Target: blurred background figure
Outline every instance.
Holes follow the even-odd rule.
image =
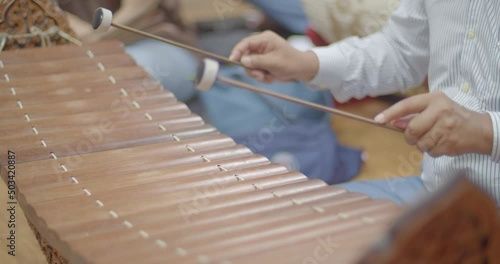
[[[297,34],[304,35],[308,26],[308,20],[305,14],[300,0],[277,0],[273,1],[265,0],[247,0],[256,6],[265,13],[268,19],[275,22],[286,30],[292,34]],[[267,29],[273,29],[273,25],[269,25],[273,22],[268,22],[268,26],[263,26]]]

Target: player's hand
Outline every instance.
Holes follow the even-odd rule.
[[[469,110],[454,102],[441,92],[413,96],[401,101],[383,112],[375,118],[375,121],[384,124],[390,123],[394,126],[405,130],[405,137],[408,144],[417,146],[420,150],[429,154],[430,156],[437,157],[445,155],[450,156],[454,156],[469,153],[477,153],[491,155],[493,143],[493,131],[491,117],[486,113],[480,113]]]
[[[239,61],[246,67],[248,67],[247,72],[251,77],[263,82],[285,81],[298,80],[309,81],[316,75],[319,66],[319,62],[316,55],[312,51],[305,52],[299,51],[288,44],[286,40],[282,38],[275,33],[270,31],[265,32],[245,38],[235,46],[231,54],[230,59],[234,61]]]

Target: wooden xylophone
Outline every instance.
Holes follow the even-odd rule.
[[[0,108],[0,157],[4,181],[9,181],[8,160],[15,158],[15,179],[17,198],[33,228],[41,237],[41,243],[50,262],[57,263],[345,263],[360,261],[367,251],[405,210],[391,201],[376,200],[307,178],[252,152],[205,123],[154,80],[128,56],[119,42],[105,42],[82,47],[74,46],[9,51],[0,53]],[[376,260],[376,249],[369,259]]]

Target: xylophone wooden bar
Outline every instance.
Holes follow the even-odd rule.
[[[72,45],[67,45],[59,46],[55,49],[45,49],[44,52],[40,52],[40,49],[33,49],[13,50],[8,52],[2,53],[1,58],[5,68],[9,67],[9,65],[23,64],[27,64],[50,61],[65,60],[69,58],[88,58],[93,61],[96,56],[115,54],[123,54],[124,45],[117,41],[108,41],[106,42],[96,43],[83,48]]]
[[[74,72],[83,72],[87,71],[89,72],[94,71],[97,69],[103,71],[110,69],[125,67],[135,66],[135,62],[129,56],[122,54],[112,54],[108,55],[104,54],[95,57],[92,61],[85,57],[76,58],[70,57],[62,60],[54,61],[46,61],[35,63],[30,63],[30,70],[26,71],[24,64],[8,64],[0,69],[0,74],[8,73],[10,78],[14,80],[18,78],[39,76],[44,75],[55,74],[63,72],[67,73]]]

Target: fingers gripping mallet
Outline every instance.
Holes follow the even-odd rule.
[[[391,126],[380,124],[371,119],[356,115],[318,104],[306,101],[293,97],[277,93],[261,88],[223,77],[218,77],[219,66],[218,62],[210,59],[206,59],[198,66],[197,77],[197,89],[204,91],[210,90],[217,81],[231,86],[274,97],[299,104],[321,111],[345,117],[362,122],[392,130],[394,131],[403,132],[402,130]]]

